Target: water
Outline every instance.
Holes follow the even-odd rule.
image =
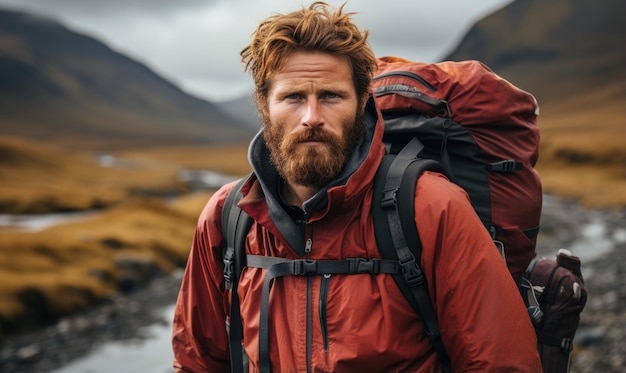
[[[37,232],[56,225],[67,223],[82,221],[95,216],[99,213],[96,211],[84,211],[80,212],[56,213],[41,214],[39,215],[0,214],[0,228],[6,228],[17,229],[26,232]],[[216,189],[229,182],[236,180],[239,177],[227,175],[221,173],[208,170],[184,170],[179,171],[178,178],[187,184],[194,190],[203,190]],[[100,158],[100,163],[109,167],[114,165],[119,166],[120,161],[114,157],[109,155],[102,155]]]
[[[610,229],[606,221],[598,214],[594,214],[588,223],[584,225],[580,228],[580,236],[572,245],[569,249],[572,253],[580,258],[583,263],[595,260],[608,254],[619,244],[626,242],[626,228],[620,227]]]
[[[172,365],[173,355],[171,347],[171,323],[150,326],[146,331],[147,339],[138,341],[109,342],[96,349],[89,355],[79,359],[60,369],[54,371],[51,373],[136,373],[140,372],[161,373],[173,373]],[[172,320],[174,309],[173,305],[163,310],[165,320]]]
[[[22,215],[0,214],[0,228],[7,228],[18,229],[23,231],[34,232],[42,230],[55,225],[73,222],[83,221],[96,215],[98,213],[94,211],[90,211],[86,212],[53,213],[48,214],[34,215]]]
[[[232,176],[209,170],[190,170],[184,169],[178,172],[178,178],[190,186],[194,190],[201,190],[216,189],[230,182],[238,179],[238,176]]]

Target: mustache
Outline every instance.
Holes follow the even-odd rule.
[[[308,142],[312,141],[321,142],[329,142],[333,143],[337,141],[334,135],[319,127],[315,127],[310,129],[300,131],[296,133],[292,134],[289,142],[294,143]]]

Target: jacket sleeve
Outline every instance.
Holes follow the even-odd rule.
[[[174,355],[174,366],[178,371],[191,372],[226,372],[230,371],[226,317],[222,254],[221,214],[224,201],[233,184],[228,184],[218,191],[211,197],[199,217],[175,309],[173,323],[172,344]]]
[[[517,287],[504,262],[479,218],[474,211],[465,192],[442,176],[426,173],[418,182],[416,204],[416,223],[423,246],[422,263],[429,287],[429,291],[438,319],[443,341],[452,363],[453,372],[541,372],[535,333]]]

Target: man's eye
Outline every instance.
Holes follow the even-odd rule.
[[[295,94],[290,94],[286,96],[286,99],[292,100],[296,100],[301,98],[302,97],[298,94],[297,94],[293,93]]]
[[[325,98],[330,99],[334,99],[339,97],[339,95],[331,92],[329,92],[325,94]]]

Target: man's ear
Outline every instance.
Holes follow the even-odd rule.
[[[257,109],[259,113],[262,117],[266,117],[269,116],[268,107],[267,97],[257,93],[255,95],[255,101]]]
[[[360,100],[359,107],[361,111],[364,111],[366,106],[367,102],[371,95],[371,92],[367,91],[369,92],[364,93],[361,98]]]

